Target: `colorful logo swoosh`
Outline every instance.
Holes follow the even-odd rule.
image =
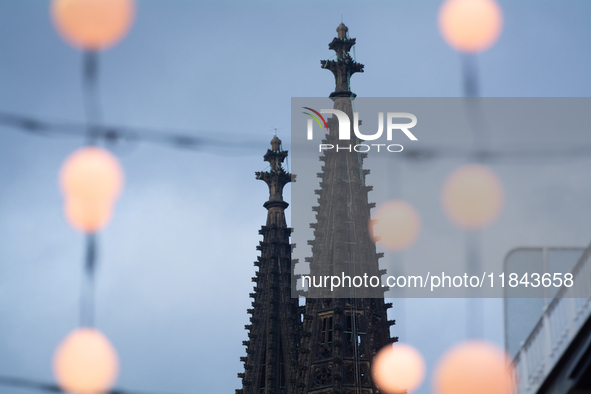
[[[323,126],[318,118],[319,117],[322,121],[324,125],[325,130],[328,130],[327,122],[326,121],[322,115],[317,111],[311,108],[307,107],[301,107],[308,110],[312,112],[318,116],[318,117],[312,114],[307,112],[302,112],[307,115],[308,115],[314,119],[319,125],[322,130],[323,128]]]

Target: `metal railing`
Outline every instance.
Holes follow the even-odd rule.
[[[562,287],[555,298],[548,304],[541,317],[513,360],[514,372],[515,392],[521,394],[535,394],[571,342],[591,314],[591,246],[585,252],[572,271],[573,275],[573,287]]]

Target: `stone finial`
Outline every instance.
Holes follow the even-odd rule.
[[[337,29],[336,30],[338,34],[338,38],[346,38],[348,30],[347,26],[342,23],[337,27]]]
[[[275,151],[279,151],[282,141],[275,135],[271,141],[272,150]]]

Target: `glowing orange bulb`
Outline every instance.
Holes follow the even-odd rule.
[[[117,353],[107,338],[98,330],[90,328],[80,328],[71,332],[60,344],[54,353],[53,364],[54,375],[60,387],[65,391],[78,394],[98,394],[110,391],[118,375],[119,365]]]
[[[123,182],[123,175],[121,167],[117,159],[110,153],[103,149],[95,147],[86,147],[78,150],[69,156],[64,163],[61,169],[60,176],[60,181],[63,192],[67,198],[73,198],[85,201],[113,201],[119,194],[121,190]]]
[[[372,232],[370,223],[370,234],[372,234],[372,239],[375,243],[379,239],[384,247],[390,250],[397,251],[403,250],[411,246],[417,240],[420,230],[420,218],[417,212],[409,203],[399,200],[390,200],[380,205],[376,211],[375,216],[376,222]]]
[[[439,27],[442,35],[449,45],[459,51],[466,52],[478,52],[486,50],[496,42],[501,33],[503,21],[502,12],[497,3],[493,0],[447,0],[442,4],[439,14]]]
[[[435,370],[433,381],[434,391],[438,394],[509,394],[513,392],[512,372],[509,359],[504,352],[493,345],[483,341],[470,341],[461,344],[451,349],[443,356]]]
[[[379,351],[374,360],[372,367],[372,378],[380,391],[388,394],[409,393],[417,389],[421,384],[425,375],[425,363],[423,358],[420,353],[413,347],[407,344],[394,343],[386,346]]]
[[[493,222],[499,214],[502,208],[504,196],[502,184],[496,174],[486,167],[478,164],[469,164],[461,167],[452,173],[445,182],[442,193],[442,202],[444,210],[448,216],[453,222],[461,227],[469,229],[479,229]]]
[[[88,50],[97,50],[104,49],[113,45],[121,39],[128,31],[132,23],[135,11],[135,4],[133,0],[52,0],[52,16],[57,29],[66,41],[77,47]]]
[[[106,150],[94,147],[88,147],[76,151],[65,160],[60,172],[60,184],[65,197],[65,213],[68,220],[75,228],[90,233],[94,232],[104,227],[108,222],[111,216],[114,203],[121,191],[123,183],[123,173],[120,165],[116,158]]]

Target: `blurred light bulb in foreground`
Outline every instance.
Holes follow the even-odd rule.
[[[374,242],[379,240],[384,248],[394,251],[400,251],[406,249],[412,245],[418,237],[420,230],[420,218],[413,206],[406,202],[401,200],[390,200],[380,205],[374,214],[375,220],[370,222],[370,233]],[[373,231],[371,228],[373,223]]]
[[[79,394],[100,394],[109,391],[113,386],[118,374],[119,366],[118,356],[114,348],[107,338],[98,330],[91,328],[78,328],[70,333],[59,345],[54,353],[53,364],[54,375],[61,389],[67,392]]]
[[[448,44],[458,51],[471,53],[484,51],[494,44],[497,40],[501,33],[503,21],[502,12],[498,4],[493,0],[447,0],[442,4],[439,14],[439,27],[442,35]]]
[[[95,147],[86,147],[76,151],[69,156],[64,163],[61,170],[60,179],[63,192],[67,197],[80,199],[87,201],[93,200],[112,201],[118,196],[121,190],[123,182],[123,176],[121,167],[117,159],[109,152],[101,148]]]
[[[460,344],[449,350],[440,360],[435,370],[433,380],[433,387],[436,394],[511,394],[513,390],[513,375],[509,359],[504,352],[494,345],[484,341],[469,341]]]
[[[419,351],[407,344],[395,343],[386,346],[381,349],[376,356],[372,365],[372,377],[374,382],[381,392],[392,394],[410,393],[420,387],[423,381],[425,374],[425,362]]]
[[[133,22],[135,10],[135,4],[133,0],[53,0],[51,7],[53,21],[58,31],[67,42],[79,48],[94,51],[104,49],[115,44],[124,37]]]
[[[454,223],[463,228],[475,230],[487,226],[497,218],[502,208],[504,196],[502,183],[493,171],[483,165],[475,164],[469,164],[461,167],[454,171],[445,181],[442,192],[442,202],[445,213]]]
[[[123,172],[119,163],[115,156],[103,149],[95,147],[88,147],[77,150],[66,159],[60,171],[60,185],[65,198],[65,213],[68,220],[76,229],[90,233],[100,230],[108,223],[112,213],[113,206],[123,187]]]

